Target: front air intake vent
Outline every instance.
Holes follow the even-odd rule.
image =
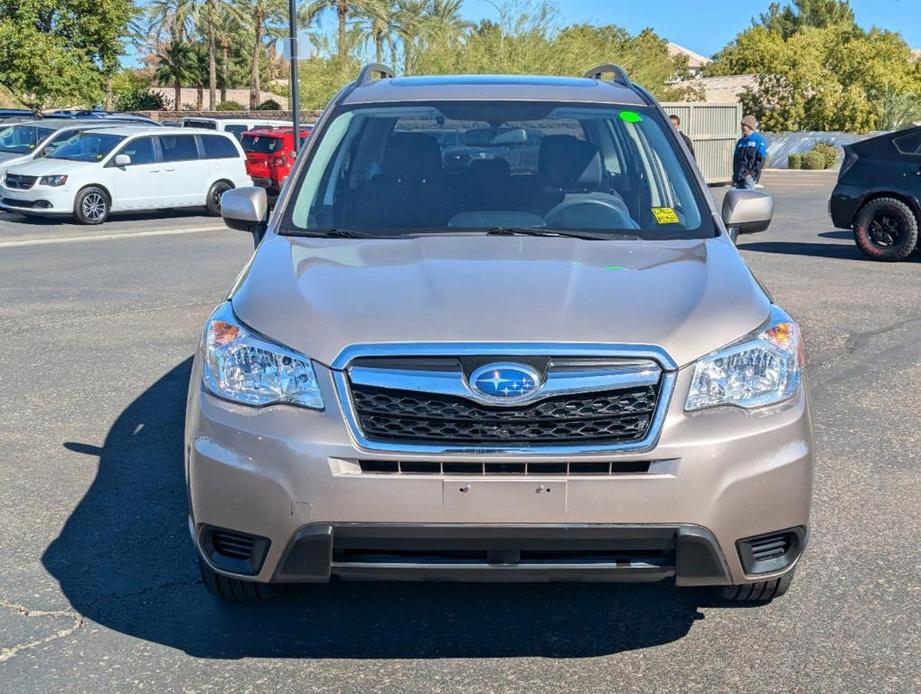
[[[749,574],[757,574],[774,572],[784,570],[792,564],[802,551],[804,534],[802,528],[798,527],[786,530],[739,540],[737,544],[740,557],[745,572]]]
[[[361,460],[357,462],[364,474],[405,474],[462,475],[593,475],[601,476],[648,473],[653,461],[554,462],[527,461],[526,462],[432,462],[381,460]]]
[[[203,525],[200,532],[201,549],[211,564],[218,569],[235,574],[254,575],[259,572],[271,542],[266,538],[226,529]]]

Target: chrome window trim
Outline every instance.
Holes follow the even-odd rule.
[[[466,398],[481,404],[499,407],[512,407],[538,402],[549,397],[655,385],[660,379],[662,371],[653,361],[644,360],[618,367],[588,368],[570,371],[550,371],[538,388],[526,396],[504,400],[482,396],[473,389],[467,377],[461,372],[352,366],[346,369],[351,382],[358,385]],[[480,368],[492,367],[495,363]]]
[[[362,452],[379,453],[415,453],[435,455],[471,455],[486,454],[522,457],[639,452],[651,450],[657,445],[677,380],[677,365],[663,349],[651,346],[604,344],[506,343],[388,343],[380,345],[367,344],[350,346],[344,349],[331,365],[336,394],[354,444]],[[360,428],[351,396],[346,369],[351,361],[358,357],[416,356],[468,356],[503,356],[549,356],[647,358],[657,360],[664,368],[655,412],[646,435],[642,440],[623,443],[579,445],[575,444],[523,446],[481,445],[476,446],[377,442],[365,437]]]

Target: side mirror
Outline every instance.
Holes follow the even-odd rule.
[[[773,198],[770,194],[750,190],[732,189],[726,193],[722,207],[722,219],[732,238],[739,234],[752,233],[764,231],[769,228],[773,213]]]
[[[125,167],[131,165],[131,157],[126,154],[117,154],[114,160],[115,166],[120,167]]]
[[[268,203],[265,189],[258,187],[241,187],[225,191],[221,198],[221,212],[223,220],[228,227],[237,230],[253,233],[255,237],[260,237],[265,228],[267,219]]]

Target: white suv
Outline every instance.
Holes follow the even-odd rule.
[[[253,185],[245,170],[245,154],[236,139],[229,133],[195,133],[179,128],[121,126],[80,132],[45,158],[8,169],[0,187],[0,206],[8,210],[35,215],[72,215],[83,224],[101,224],[113,212],[205,206],[210,214],[220,215],[220,198],[225,191],[236,187]]]

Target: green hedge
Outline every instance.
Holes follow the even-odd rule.
[[[811,150],[802,156],[802,169],[809,170],[822,170],[827,168],[825,159],[821,152],[815,150]]]
[[[815,145],[812,151],[818,152],[823,157],[825,164],[824,168],[830,168],[836,163],[838,156],[838,147],[831,142],[825,141]]]
[[[803,155],[794,153],[789,155],[788,160],[788,169],[802,169],[802,163]]]
[[[220,103],[215,106],[215,111],[241,111],[245,108],[240,104],[236,102],[232,101],[226,101]]]

